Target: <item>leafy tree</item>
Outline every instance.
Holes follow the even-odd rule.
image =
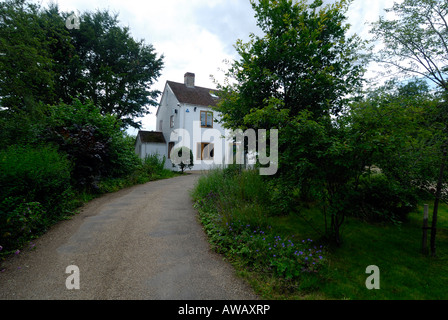
[[[401,3],[397,3],[385,11],[395,13],[397,20],[388,20],[381,18],[373,24],[372,32],[377,40],[382,40],[386,46],[375,55],[376,60],[396,68],[405,75],[419,75],[435,83],[438,90],[442,92],[446,99],[439,104],[437,113],[442,122],[442,126],[439,131],[442,135],[443,141],[440,147],[438,159],[439,173],[434,182],[436,187],[432,222],[431,243],[431,253],[435,257],[435,242],[438,206],[442,194],[444,181],[443,177],[448,156],[448,107],[446,101],[448,94],[447,72],[448,54],[448,22],[446,18],[448,13],[448,2],[441,0],[405,0]]]
[[[98,11],[94,13],[86,12],[80,16],[80,28],[69,31],[72,36],[76,54],[73,58],[70,70],[73,82],[69,84],[70,90],[67,94],[72,97],[78,97],[84,100],[89,99],[96,105],[100,106],[103,114],[115,114],[125,125],[129,125],[137,128],[141,125],[132,119],[149,114],[148,107],[157,105],[156,100],[160,92],[156,90],[149,90],[160,75],[163,64],[162,57],[158,57],[152,45],[145,44],[144,41],[137,41],[130,36],[129,28],[119,26],[118,15],[112,15],[107,11]]]
[[[369,90],[365,98],[352,104],[350,113],[347,117],[351,128],[351,137],[355,139],[354,143],[360,148],[360,153],[366,157],[365,166],[377,166],[390,182],[389,186],[395,185],[396,196],[403,194],[415,195],[417,189],[423,189],[429,192],[434,188],[434,179],[438,176],[437,163],[440,159],[440,146],[442,141],[439,130],[440,123],[436,116],[438,105],[440,99],[429,91],[427,83],[420,80],[403,83],[393,80],[378,88]]]
[[[293,117],[303,110],[310,110],[315,118],[340,112],[347,101],[347,95],[352,93],[354,87],[359,86],[363,69],[358,51],[363,44],[357,36],[345,37],[349,26],[343,24],[345,18],[344,14],[349,2],[343,1],[322,7],[322,1],[317,0],[310,5],[305,1],[294,2],[290,0],[274,1],[265,0],[252,3],[258,25],[265,34],[261,37],[251,34],[252,40],[245,44],[239,40],[235,45],[241,60],[233,62],[226,76],[237,83],[221,86],[224,98],[218,108],[222,112],[225,126],[232,128],[265,128],[279,125],[278,119],[274,114],[288,112],[288,116]],[[264,114],[272,114],[272,122],[269,118],[260,119],[248,118],[251,114],[264,109],[268,108]],[[268,106],[271,98],[277,99],[282,102],[281,108]]]
[[[32,107],[41,102],[45,104],[55,104],[61,101],[69,105],[75,97],[86,103],[88,99],[100,107],[103,114],[116,115],[122,122],[123,127],[130,126],[138,128],[141,124],[133,119],[149,114],[149,106],[155,106],[159,91],[150,89],[159,76],[163,65],[163,56],[158,56],[153,47],[142,40],[138,41],[131,36],[129,28],[120,26],[118,14],[112,15],[107,11],[83,12],[79,29],[68,29],[65,23],[70,13],[60,11],[56,4],[44,9],[36,4],[27,3],[26,0],[8,0],[0,4],[0,96],[2,108],[11,111],[7,115],[13,112],[24,111],[29,114],[33,112]]]
[[[9,0],[0,3],[0,104],[2,108],[7,110],[9,114],[21,111],[32,112],[32,108],[40,101],[48,103],[54,101],[55,95],[54,74],[52,58],[47,49],[48,41],[39,23],[38,15],[39,9],[38,5],[27,3],[23,0]]]
[[[336,242],[340,243],[339,229],[344,220],[343,211],[338,209],[338,203],[344,191],[343,187],[351,177],[354,164],[344,145],[345,134],[330,117],[340,114],[347,104],[348,96],[355,93],[362,83],[363,65],[362,57],[359,53],[364,43],[356,36],[346,37],[349,26],[345,24],[345,13],[350,2],[345,0],[324,7],[322,0],[313,2],[284,0],[278,1],[261,0],[252,4],[258,25],[265,34],[261,37],[252,34],[249,43],[237,42],[236,48],[241,60],[233,62],[226,75],[228,79],[225,85],[220,86],[222,98],[218,108],[221,113],[224,126],[231,129],[256,129],[279,128],[279,169],[277,175],[270,181],[273,199],[280,213],[288,213],[294,203],[294,190],[300,190],[301,195],[308,194],[324,200],[330,209],[331,221],[330,232]]]

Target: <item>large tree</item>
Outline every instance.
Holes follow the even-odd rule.
[[[37,5],[27,3],[23,0],[11,0],[0,3],[0,105],[5,112],[14,113],[22,111],[30,111],[35,104],[40,101],[47,103],[54,101],[55,93],[55,81],[52,58],[47,48],[49,41],[46,37],[41,27],[38,15],[40,9]]]
[[[262,0],[252,3],[258,25],[264,33],[262,37],[251,34],[252,40],[247,43],[238,40],[235,46],[240,58],[231,65],[227,75],[236,84],[223,86],[224,96],[229,99],[224,99],[218,108],[222,112],[225,125],[232,128],[244,127],[277,126],[279,122],[257,124],[247,118],[248,115],[269,106],[269,99],[274,98],[282,101],[291,118],[303,110],[309,110],[317,118],[340,112],[345,104],[348,96],[356,86],[360,85],[363,66],[360,62],[359,50],[362,42],[356,35],[351,37],[346,36],[349,25],[345,24],[345,13],[350,1],[341,1],[331,5],[323,6],[320,0],[314,1],[311,5],[304,1],[283,0],[279,1]]]
[[[131,36],[128,28],[120,26],[117,15],[112,15],[105,11],[98,11],[94,13],[86,12],[80,16],[80,28],[70,30],[76,54],[71,72],[75,77],[74,83],[69,84],[71,90],[70,95],[78,95],[82,98],[91,100],[100,107],[104,114],[114,114],[126,124],[137,128],[141,125],[133,120],[137,117],[141,117],[149,113],[149,107],[157,104],[156,99],[160,92],[150,89],[160,75],[163,64],[162,57],[158,57],[153,46],[142,41],[137,41]]]
[[[59,11],[57,5],[51,5],[47,8],[21,0],[6,0],[0,4],[0,105],[9,111],[25,110],[28,112],[40,102],[47,104],[55,104],[61,100],[69,105],[75,97],[85,102],[90,100],[101,108],[102,114],[112,114],[122,121],[123,126],[141,126],[135,119],[150,113],[149,107],[156,105],[156,99],[160,92],[151,88],[160,75],[163,64],[163,56],[158,56],[153,46],[131,36],[129,28],[121,26],[117,14],[112,15],[108,11],[84,12],[79,17],[79,28],[68,28],[66,21],[73,13]]]
[[[448,155],[448,107],[446,101],[448,94],[448,84],[447,80],[448,72],[448,2],[443,0],[405,0],[400,3],[396,3],[386,11],[394,14],[396,19],[389,20],[383,17],[373,24],[371,32],[375,35],[375,39],[384,42],[384,47],[375,54],[376,61],[381,62],[390,67],[395,68],[406,76],[420,76],[433,82],[437,88],[446,98],[439,103],[438,116],[442,125],[439,131],[442,135],[442,142],[439,153],[438,176],[434,179],[435,189],[435,196],[432,221],[431,250],[432,256],[436,255],[435,243],[438,206],[442,193],[444,182],[444,173]]]
[[[217,108],[222,114],[222,120],[225,127],[233,129],[278,129],[278,139],[279,169],[275,178],[269,180],[275,182],[272,191],[280,213],[288,213],[291,203],[292,191],[297,188],[304,192],[309,189],[320,190],[326,188],[327,192],[321,196],[331,208],[331,230],[336,241],[340,243],[339,228],[343,221],[343,212],[336,208],[342,188],[352,174],[352,168],[347,166],[348,153],[344,151],[344,133],[339,131],[332,120],[332,116],[340,114],[344,109],[350,96],[354,94],[362,83],[363,67],[362,58],[359,52],[364,45],[357,35],[347,36],[349,25],[345,23],[347,9],[351,1],[342,1],[329,5],[323,5],[323,1],[317,0],[310,4],[306,1],[278,0],[251,1],[258,24],[264,36],[251,35],[251,40],[247,43],[239,41],[235,44],[240,59],[233,62],[226,74],[228,78],[224,85],[220,86],[222,99]]]

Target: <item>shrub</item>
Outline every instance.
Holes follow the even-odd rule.
[[[246,267],[256,271],[275,275],[286,280],[300,279],[304,273],[315,273],[319,271],[326,261],[322,246],[315,244],[311,239],[301,240],[293,236],[287,237],[280,235],[269,225],[268,209],[269,198],[268,189],[264,180],[256,170],[244,170],[240,172],[233,167],[229,169],[215,169],[200,178],[193,192],[193,199],[196,200],[195,205],[199,212],[200,218],[209,239],[217,252],[225,254],[231,259],[236,259]]]
[[[80,189],[96,189],[95,183],[105,178],[116,178],[123,177],[134,171],[139,162],[134,150],[134,139],[127,136],[121,129],[120,122],[115,116],[102,114],[100,108],[90,103],[82,103],[75,99],[71,105],[63,104],[48,107],[49,118],[42,126],[41,140],[57,145],[60,151],[65,152],[73,164],[73,185]]]
[[[347,197],[348,201],[347,206],[348,211],[353,215],[371,222],[383,222],[387,221],[397,223],[405,221],[408,214],[416,208],[419,200],[417,191],[411,187],[407,187],[401,186],[398,182],[388,178],[383,174],[370,174],[372,175],[360,177],[359,187],[353,190],[351,194]]]
[[[42,147],[20,146],[16,145],[0,151],[0,243],[3,247],[7,243],[12,243],[23,238],[27,232],[30,237],[35,233],[41,231],[51,222],[56,220],[73,207],[73,195],[70,182],[71,165],[66,156],[62,155],[54,148],[47,146]]]
[[[150,176],[158,173],[162,173],[165,168],[166,157],[164,155],[162,159],[157,153],[155,154],[147,155],[142,161],[142,167],[144,172]]]

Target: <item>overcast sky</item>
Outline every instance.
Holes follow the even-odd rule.
[[[162,91],[167,80],[183,82],[183,75],[187,72],[193,72],[196,76],[195,85],[214,88],[210,75],[221,81],[223,73],[220,69],[226,69],[224,59],[233,60],[238,59],[233,46],[238,39],[248,40],[250,33],[259,33],[255,22],[254,13],[249,0],[101,0],[34,0],[45,6],[50,2],[57,2],[61,11],[72,12],[81,12],[107,9],[111,12],[118,13],[120,22],[124,26],[128,26],[133,37],[138,40],[142,39],[148,44],[152,44],[159,55],[163,54],[165,65],[160,78],[153,88]],[[369,26],[365,23],[375,21],[383,14],[383,10],[392,6],[394,0],[354,0],[348,14],[351,32],[355,32],[364,39],[369,38]],[[156,108],[152,109],[153,114],[142,119],[143,129],[148,130],[155,130],[155,116]],[[328,3],[333,0],[323,0]],[[132,135],[137,132],[131,130]]]

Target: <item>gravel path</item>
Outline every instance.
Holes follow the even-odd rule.
[[[180,300],[198,300],[257,299],[248,285],[235,275],[233,268],[218,255],[210,250],[203,231],[197,220],[197,213],[192,207],[189,192],[199,176],[197,173],[170,179],[152,182],[127,189],[95,199],[82,208],[81,212],[70,220],[59,223],[37,240],[35,250],[25,250],[18,255],[4,262],[1,268],[6,270],[0,273],[0,299],[64,299],[139,300],[147,299]],[[66,289],[66,279],[77,275],[66,272],[66,268],[72,265],[79,267],[79,289]]]

